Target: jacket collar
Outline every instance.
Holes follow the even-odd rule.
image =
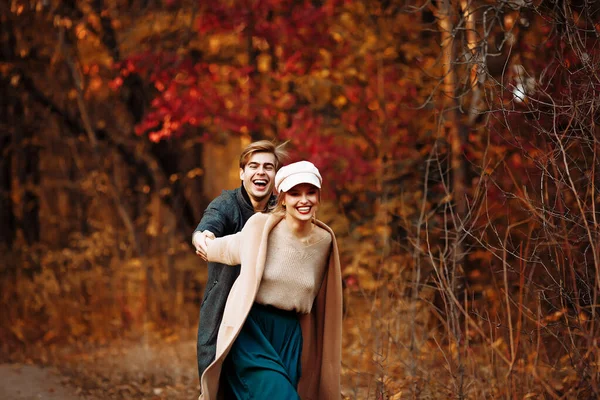
[[[241,202],[243,204],[250,209],[254,210],[250,197],[242,183],[237,194],[238,198]],[[272,194],[268,201],[266,207],[262,212],[266,212],[273,209],[276,205],[277,199],[276,195]]]

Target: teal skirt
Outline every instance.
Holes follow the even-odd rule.
[[[274,400],[283,399],[287,400],[300,399],[297,389],[301,373],[302,334],[296,312],[283,310],[254,303],[241,331],[234,343],[223,365],[222,378],[225,399],[254,400],[263,399]]]

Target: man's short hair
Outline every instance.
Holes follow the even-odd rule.
[[[239,163],[240,168],[244,169],[251,157],[256,153],[270,153],[274,155],[275,159],[275,169],[278,170],[282,166],[284,159],[288,158],[288,153],[284,148],[288,141],[278,145],[268,140],[260,140],[249,144],[242,152],[240,156]]]

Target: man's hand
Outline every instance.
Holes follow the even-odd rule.
[[[196,254],[197,254],[205,261],[207,261],[207,240],[215,239],[215,235],[211,232],[207,230],[201,232],[199,231],[194,232],[192,239],[192,243],[196,250]]]

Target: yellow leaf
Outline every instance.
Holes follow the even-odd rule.
[[[175,334],[169,335],[171,336],[166,337],[164,341],[167,343],[174,343],[179,341],[180,339],[179,335]]]
[[[198,176],[202,176],[204,172],[201,168],[195,168],[189,171],[188,170],[187,177],[191,179],[192,179]]]
[[[439,203],[440,205],[443,204],[451,202],[453,197],[452,193],[448,193],[445,197],[441,199]]]
[[[22,320],[17,320],[14,325],[13,325],[9,328],[12,333],[22,342],[25,344],[26,340],[23,333],[23,328],[24,324]]]
[[[57,332],[53,330],[50,330],[44,334],[43,338],[43,342],[46,343],[50,342],[58,336]]]
[[[545,317],[544,320],[547,322],[555,322],[559,320],[564,314],[566,311],[566,309],[562,309],[562,310],[557,311]]]
[[[215,54],[219,52],[221,45],[221,41],[219,37],[213,36],[209,39],[209,49],[212,54]]]
[[[271,67],[271,56],[267,54],[260,54],[257,58],[257,62],[258,70],[263,73],[268,72],[270,71]]]

